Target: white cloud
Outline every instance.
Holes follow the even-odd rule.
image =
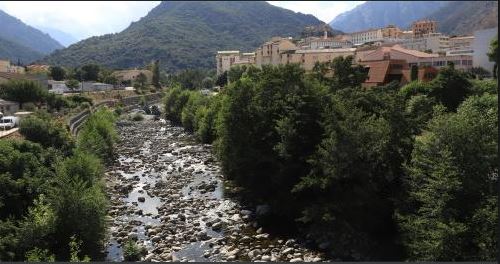
[[[36,27],[38,26],[55,28],[68,33],[79,39],[89,38],[88,37],[121,31],[127,27],[131,22],[136,21],[147,14],[151,9],[160,3],[160,1],[32,1],[20,2],[14,1],[0,1],[0,8],[7,13],[20,19],[27,24]]]
[[[311,14],[315,16],[319,19],[327,23],[334,19],[339,14],[352,9],[356,6],[365,2],[366,1],[268,1],[270,4],[306,14]]]

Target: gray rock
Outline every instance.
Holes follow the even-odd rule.
[[[294,258],[289,261],[291,262],[302,262],[303,261],[302,258]]]

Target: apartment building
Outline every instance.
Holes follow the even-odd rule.
[[[344,49],[340,48],[335,49],[309,49],[291,50],[281,53],[281,64],[298,63],[306,71],[311,71],[314,67],[317,62],[321,63],[330,61],[337,57],[345,57],[350,55],[354,56],[356,49],[354,48],[346,48]]]
[[[384,28],[381,29],[382,35],[383,38],[387,38],[391,39],[400,38],[400,36],[403,32],[403,31],[394,25],[389,25]]]
[[[263,65],[277,65],[281,63],[281,58],[280,54],[285,51],[298,49],[298,47],[293,43],[291,38],[273,37],[271,40],[266,42],[256,50],[255,55],[255,62],[256,66],[260,67]]]
[[[405,40],[401,42],[402,46],[407,49],[422,51],[430,51],[433,53],[446,52],[450,47],[450,42],[449,37],[440,33],[428,33],[430,34],[425,34],[418,37],[414,37],[410,39]]]
[[[239,51],[218,51],[216,56],[217,68],[217,75],[220,75],[227,71],[234,65],[251,65],[255,64],[255,53],[251,52],[252,53],[242,53]]]
[[[437,23],[436,21],[426,20],[420,20],[412,23],[411,29],[413,33],[413,36],[417,38],[427,34],[434,33],[438,32],[437,31]]]
[[[394,59],[395,60],[405,60],[410,68],[415,65],[421,67],[432,67],[439,69],[446,66],[450,63],[454,64],[456,69],[467,71],[473,67],[473,57],[469,55],[458,55],[444,56],[436,54],[431,54],[415,50],[406,49],[400,45],[395,45],[391,47],[382,47],[370,53],[368,53],[363,57],[358,59],[362,62]]]
[[[365,43],[372,42],[383,41],[383,34],[382,29],[371,29],[364,31],[356,32],[349,34],[351,39],[350,40],[355,46],[357,45],[361,45]]]

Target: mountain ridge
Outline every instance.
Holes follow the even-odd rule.
[[[217,1],[209,2],[181,1],[175,2],[163,1],[140,20],[132,23],[124,30],[119,33],[109,34],[97,37],[92,37],[74,44],[65,49],[59,50],[44,58],[40,62],[70,66],[76,66],[87,63],[98,63],[108,67],[119,68],[140,67],[154,59],[160,59],[162,68],[168,71],[176,71],[189,68],[215,68],[215,61],[214,57],[217,50],[236,49],[243,51],[252,51],[265,41],[274,36],[299,36],[304,27],[325,23],[311,15],[307,15],[271,5],[266,2],[251,2],[239,1],[223,2]]]
[[[1,10],[0,11],[0,25],[3,25],[0,29],[0,38],[16,43],[41,53],[47,54],[57,49],[64,48],[61,44],[55,40],[48,34],[44,33],[40,30],[26,24],[16,17],[12,16]]]

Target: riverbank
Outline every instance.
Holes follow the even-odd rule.
[[[141,122],[119,121],[116,126],[121,139],[116,152],[121,154],[115,164],[109,167],[106,175],[108,194],[110,194],[111,206],[108,219],[110,223],[107,251],[107,260],[116,261],[123,261],[122,244],[128,239],[136,240],[138,244],[146,248],[148,253],[143,257],[144,261],[322,261],[321,254],[308,249],[293,239],[273,237],[257,226],[254,212],[245,208],[234,199],[225,196],[224,180],[210,146],[196,143],[194,137],[185,133],[182,128],[170,126],[169,122],[146,120]]]

